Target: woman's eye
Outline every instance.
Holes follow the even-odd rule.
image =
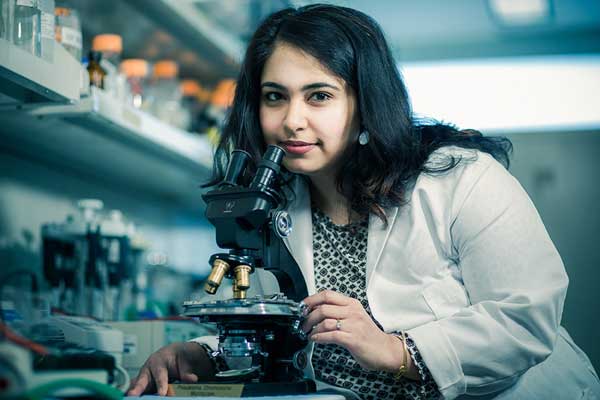
[[[266,101],[270,102],[274,102],[282,99],[282,95],[280,93],[274,92],[268,92],[263,94],[263,97]]]
[[[328,94],[324,92],[314,92],[310,97],[310,99],[319,102],[323,102],[328,100],[332,97]]]

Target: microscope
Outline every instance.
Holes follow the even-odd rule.
[[[270,144],[258,165],[256,173],[248,187],[240,183],[250,157],[247,152],[234,149],[223,181],[215,188],[202,196],[207,205],[206,216],[216,229],[216,240],[219,247],[230,251],[211,255],[209,260],[212,270],[205,284],[205,291],[211,295],[217,292],[224,278],[232,279],[232,298],[225,300],[204,302],[194,301],[185,302],[183,306],[185,316],[199,318],[202,322],[216,323],[219,333],[219,347],[211,356],[223,359],[230,369],[216,373],[216,383],[244,383],[244,396],[249,395],[297,394],[315,392],[315,381],[304,378],[304,369],[309,361],[304,349],[308,342],[301,328],[302,308],[299,303],[308,293],[301,271],[282,241],[291,232],[292,222],[288,213],[282,210],[285,200],[281,185],[280,167],[285,153],[282,148]],[[250,287],[250,276],[258,267],[272,272],[279,283],[280,293],[248,297],[247,292]]]

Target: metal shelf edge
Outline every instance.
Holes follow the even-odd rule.
[[[44,101],[68,103],[77,101],[79,97],[79,89],[81,65],[59,44],[54,45],[54,62],[50,63],[23,50],[5,40],[0,39],[0,79],[6,83],[0,91],[10,97],[12,93],[4,93],[9,86],[23,91],[23,95],[18,100],[26,102],[30,99],[39,102]]]

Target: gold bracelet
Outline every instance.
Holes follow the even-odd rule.
[[[403,349],[402,353],[403,359],[401,364],[397,371],[394,373],[394,377],[396,380],[400,379],[404,377],[407,371],[407,360],[408,360],[406,352],[406,347],[405,334],[406,333],[402,332],[399,334],[394,333],[393,335],[401,341],[403,345]]]

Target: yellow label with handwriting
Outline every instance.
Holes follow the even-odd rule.
[[[167,396],[188,397],[206,397],[210,396],[219,397],[235,397],[237,398],[241,397],[244,385],[242,384],[170,384],[168,389]]]

